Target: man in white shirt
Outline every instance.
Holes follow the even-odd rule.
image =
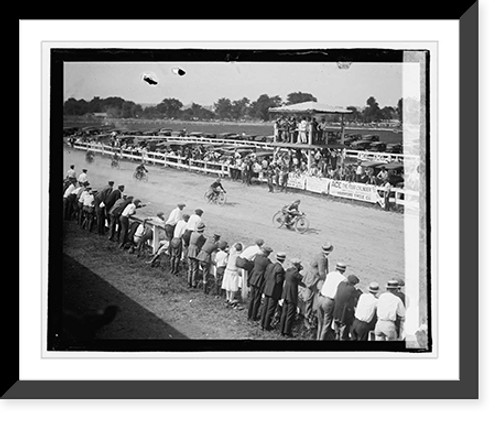
[[[320,289],[319,296],[317,314],[318,323],[317,340],[326,340],[331,332],[333,320],[334,300],[338,285],[342,282],[346,280],[344,273],[346,269],[346,264],[339,262],[336,265],[335,270],[329,273],[328,274]]]
[[[80,174],[78,178],[78,182],[82,185],[86,182],[88,182],[88,180],[87,169],[82,169],[82,173]]]
[[[182,237],[184,233],[187,228],[187,224],[189,219],[189,215],[185,214],[183,214],[181,218],[177,223],[174,230],[173,237],[174,238],[182,238]]]
[[[75,197],[73,193],[77,187],[77,184],[76,179],[72,179],[72,180],[70,184],[66,189],[63,195],[63,213],[64,219],[68,220],[71,219],[72,207],[73,209],[73,204]]]
[[[174,231],[177,224],[181,219],[182,215],[182,212],[186,205],[182,203],[178,204],[176,208],[171,211],[167,220],[165,223],[165,230],[167,238],[170,242],[174,235]]]
[[[189,218],[186,229],[188,231],[195,231],[198,225],[201,221],[201,217],[204,211],[200,209],[196,209],[192,215]]]
[[[94,196],[97,192],[97,190],[92,190],[89,188],[82,194],[83,210],[83,220],[82,227],[91,231],[94,220]]]
[[[262,248],[264,244],[264,239],[257,239],[254,245],[248,247],[241,253],[239,257],[244,260],[244,267],[241,267],[242,271],[242,275],[240,279],[241,284],[240,285],[242,297],[244,300],[247,296],[248,290],[247,280],[249,277],[253,268],[255,256],[263,253]]]
[[[124,248],[127,242],[129,224],[129,217],[135,214],[137,209],[142,207],[146,205],[141,205],[141,201],[139,199],[135,199],[134,201],[126,206],[120,217],[121,230],[123,234],[123,239],[120,248]]]
[[[371,282],[368,287],[368,292],[364,293],[360,296],[356,307],[354,316],[355,318],[352,327],[351,333],[353,340],[360,341],[367,341],[369,338],[369,332],[373,330],[377,319],[376,318],[377,295],[379,291],[379,284],[376,282]]]
[[[72,165],[71,163],[70,168],[67,173],[67,179],[76,179],[77,177],[76,171],[74,169],[75,167],[73,163]]]
[[[394,293],[398,291],[399,283],[397,280],[392,280],[388,282],[386,287],[387,291],[380,296],[378,300],[376,313],[377,317],[377,322],[375,326],[375,337],[377,341],[394,341],[398,340],[398,334],[396,326],[398,320],[404,321],[405,315],[405,308],[401,299]]]
[[[87,196],[90,195],[91,188],[87,183],[82,190],[79,198],[78,199],[78,221],[79,225],[83,227],[85,213],[84,210],[84,202]]]

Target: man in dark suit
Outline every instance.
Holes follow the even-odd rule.
[[[313,258],[304,277],[303,282],[306,286],[302,292],[302,298],[304,302],[304,323],[306,328],[308,329],[312,328],[314,314],[313,309],[314,305],[317,300],[318,293],[329,271],[328,255],[333,251],[333,245],[327,242],[328,243],[323,244],[321,252]]]
[[[117,189],[113,190],[103,201],[105,205],[105,213],[109,227],[111,227],[111,213],[110,215],[111,210],[117,201],[121,199],[124,191],[125,187],[124,185],[119,185]]]
[[[283,303],[280,324],[280,330],[282,335],[288,337],[293,337],[292,332],[292,327],[296,316],[298,300],[298,290],[299,284],[304,285],[302,282],[303,276],[299,273],[302,268],[300,259],[295,258],[291,260],[292,266],[285,271],[285,281],[282,294]]]
[[[285,271],[282,265],[286,258],[285,253],[277,253],[277,262],[271,264],[267,266],[264,278],[265,279],[263,289],[264,299],[261,317],[261,326],[263,330],[271,330],[271,324],[277,308],[278,302],[281,298],[284,279]]]
[[[349,335],[354,319],[355,308],[360,295],[361,295],[361,291],[354,287],[359,283],[359,279],[354,275],[349,275],[345,281],[341,282],[338,286],[336,294],[334,298],[334,303],[333,316],[335,327],[336,336],[341,340],[349,340]]]
[[[273,250],[268,246],[262,246],[262,254],[256,254],[254,261],[254,267],[248,280],[249,286],[249,298],[248,315],[247,313],[248,320],[257,321],[260,307],[263,287],[265,279],[264,277],[266,269],[271,263],[269,256]]]
[[[97,232],[102,235],[105,234],[105,219],[106,215],[105,206],[105,201],[108,196],[113,192],[114,181],[109,181],[107,186],[102,189],[101,191],[96,194],[94,202],[95,209],[97,222]]]
[[[111,209],[109,213],[110,217],[110,233],[109,240],[114,241],[114,236],[116,231],[117,238],[120,239],[121,229],[121,225],[119,222],[120,217],[125,208],[134,200],[134,196],[125,196],[124,194],[123,199],[118,199]]]
[[[202,280],[203,290],[204,294],[208,294],[208,286],[210,271],[212,263],[212,255],[219,247],[220,234],[214,234],[211,239],[205,241],[200,250],[196,258],[199,262],[202,269]]]

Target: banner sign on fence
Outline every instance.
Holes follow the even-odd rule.
[[[306,190],[318,193],[328,194],[329,192],[329,187],[331,180],[329,179],[314,177],[306,177]]]
[[[377,186],[368,184],[334,180],[331,180],[330,185],[329,194],[333,196],[363,201],[373,203],[383,203],[383,198],[378,193]]]
[[[291,188],[300,189],[305,189],[305,177],[296,175],[297,174],[291,173],[290,172],[287,182],[287,187]]]

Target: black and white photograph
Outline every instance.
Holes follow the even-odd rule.
[[[429,50],[388,48],[246,49],[236,43],[234,49],[116,49],[56,48],[50,50],[50,276],[48,284],[47,351],[265,351],[384,351],[414,353],[432,353],[432,278],[430,272],[431,153],[429,85]]]

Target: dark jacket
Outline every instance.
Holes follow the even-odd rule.
[[[95,195],[95,199],[94,202],[95,206],[99,206],[101,202],[104,202],[105,203],[106,198],[110,195],[113,190],[114,189],[110,186],[108,186],[104,188]]]
[[[119,202],[117,201],[113,207],[110,211],[112,214],[119,217],[123,212],[125,208],[126,208],[128,204],[132,203],[132,200],[128,199],[126,199]]]
[[[281,298],[290,303],[298,305],[298,290],[299,284],[302,284],[303,277],[296,266],[288,268],[285,272],[285,281]]]
[[[361,292],[357,289],[348,281],[343,281],[338,285],[336,294],[334,298],[334,308],[333,315],[334,319],[339,321],[348,325],[352,324],[354,320],[354,313],[357,302]]]
[[[212,253],[216,251],[218,248],[218,242],[214,242],[214,241],[215,240],[211,239],[209,240],[204,242],[197,256],[197,260],[204,262],[210,263],[212,259],[211,258]]]
[[[190,237],[190,241],[187,252],[187,257],[192,258],[196,258],[206,240],[206,239],[202,233],[198,232],[193,232]]]
[[[267,266],[265,274],[265,282],[263,288],[263,293],[267,296],[277,300],[281,298],[284,279],[285,271],[282,265],[278,262],[271,264]]]
[[[117,201],[119,199],[122,197],[122,191],[118,189],[114,189],[104,200],[105,206],[107,211],[110,211],[111,209]]]
[[[248,282],[250,286],[261,290],[265,280],[265,273],[266,269],[271,263],[270,259],[266,255],[262,254],[255,255],[254,263],[254,267],[250,276]]]
[[[314,290],[319,289],[318,282],[323,282],[325,279],[329,271],[329,263],[327,258],[322,252],[316,256],[312,260],[303,280],[304,283],[309,289]]]

